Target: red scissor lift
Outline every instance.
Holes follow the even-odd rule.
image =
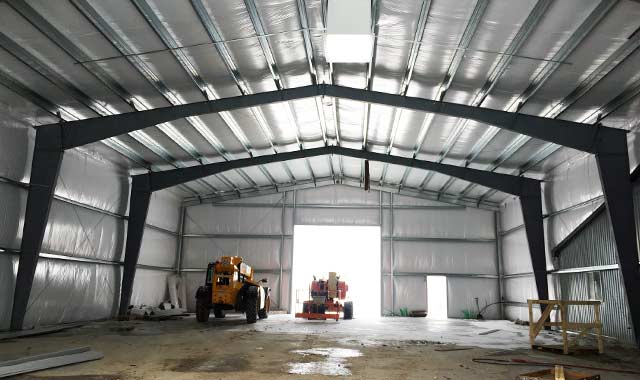
[[[304,318],[312,320],[320,320],[333,319],[337,321],[342,313],[344,319],[353,319],[353,303],[349,301],[344,302],[348,290],[348,286],[344,281],[340,281],[336,272],[329,272],[329,280],[322,279],[316,280],[315,275],[309,289],[310,300],[304,301],[302,313],[295,313],[295,318]]]

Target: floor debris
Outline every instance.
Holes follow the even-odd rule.
[[[0,340],[6,340],[18,338],[48,334],[57,332],[73,328],[82,326],[86,324],[84,321],[80,323],[73,323],[57,325],[53,326],[37,327],[32,329],[0,333]]]
[[[0,362],[0,378],[4,378],[37,371],[64,366],[72,364],[101,359],[103,354],[93,350],[89,347],[81,347],[66,350],[36,355]]]
[[[487,335],[500,331],[500,329],[493,329],[492,330],[484,331],[477,334],[479,335]]]

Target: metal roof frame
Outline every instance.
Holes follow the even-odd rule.
[[[130,213],[127,229],[123,277],[120,298],[120,314],[125,315],[130,302],[145,224],[152,192],[158,191],[227,171],[240,168],[326,155],[337,155],[398,165],[438,172],[499,190],[520,197],[529,247],[539,299],[548,299],[548,288],[546,276],[546,265],[542,211],[542,199],[540,181],[525,177],[488,172],[480,170],[433,162],[335,146],[316,148],[261,156],[178,169],[136,175],[132,176],[132,182],[129,209]]]

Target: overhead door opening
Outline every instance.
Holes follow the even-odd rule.
[[[291,307],[294,313],[302,311],[302,303],[309,298],[309,286],[314,277],[328,279],[329,272],[336,272],[340,277],[340,281],[344,281],[348,284],[347,299],[353,302],[354,318],[380,317],[381,313],[381,232],[380,226],[336,226],[294,225],[293,265],[292,274],[292,303]]]

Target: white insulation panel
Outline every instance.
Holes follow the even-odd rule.
[[[116,265],[98,265],[91,263],[83,263],[54,260],[40,258],[37,267],[32,290],[25,319],[25,327],[63,323],[86,320],[106,319],[115,315],[119,298],[116,295],[119,289],[121,276],[121,268]]]
[[[129,190],[129,179],[127,171],[104,159],[96,152],[85,149],[65,152],[59,178],[44,237],[42,249],[44,253],[61,255],[60,259],[39,258],[24,327],[88,320],[111,318],[116,312],[121,280],[121,264],[126,236],[126,219]],[[16,184],[2,182],[0,186],[0,248],[20,249],[27,190]],[[28,180],[32,135],[19,127],[9,129],[2,126],[0,134],[8,139],[0,139],[4,151],[4,144],[21,140],[22,144],[10,147],[15,154],[10,157],[2,155],[2,176],[18,181]],[[175,235],[146,227],[140,255],[140,264],[170,268],[175,264],[177,239]],[[167,271],[141,269],[137,271],[133,303],[157,304],[165,299]],[[11,312],[18,255],[0,252],[0,329],[7,329]],[[153,195],[147,222],[166,230],[177,231],[180,200],[170,191],[162,191]],[[64,259],[64,257],[98,260],[108,263],[81,262]],[[141,275],[150,281],[140,280]]]
[[[434,273],[492,274],[497,275],[497,259],[495,242],[484,243],[472,242],[445,242],[431,241],[425,242],[403,241],[394,241],[393,246],[394,272]],[[387,261],[390,252],[383,252],[383,262]],[[383,244],[383,249],[389,249],[389,244]]]
[[[394,221],[393,225],[394,235],[402,237],[458,238],[481,239],[493,239],[495,235],[494,215],[493,212],[469,208],[463,208],[459,209],[433,210],[420,210],[402,209],[394,210]]]
[[[470,310],[477,312],[475,299],[476,297],[481,308],[499,301],[498,279],[476,278],[471,278],[449,277],[447,283],[448,318],[460,318],[464,316],[462,310]],[[499,308],[495,306],[490,306],[482,315],[487,319],[495,319],[499,318]]]
[[[274,270],[280,268],[280,252],[281,244],[284,243],[283,257],[291,257],[292,242],[291,239],[285,239],[282,243],[281,239],[235,238],[184,238],[183,248],[185,253],[182,264],[184,268],[205,268],[208,263],[213,261],[221,256],[242,256],[255,270]],[[283,268],[290,269],[290,261],[287,260],[283,262]]]
[[[282,212],[281,207],[267,208],[269,207],[219,207],[209,204],[188,207],[185,217],[184,228],[185,234],[281,234],[281,216]]]
[[[0,247],[11,249],[19,249],[21,238],[24,219],[24,215],[26,207],[27,193],[26,189],[21,188],[14,185],[0,182]]]

